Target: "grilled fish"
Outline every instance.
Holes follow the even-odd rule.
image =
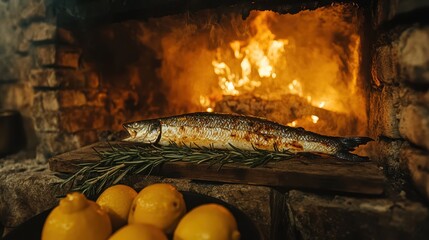
[[[304,129],[285,126],[275,122],[260,118],[241,115],[224,114],[216,113],[193,113],[162,118],[145,120],[122,124],[131,136],[123,140],[126,141],[148,143],[156,143],[162,145],[168,145],[172,142],[176,143],[180,145],[185,144],[188,146],[196,145],[209,147],[210,146],[219,149],[230,149],[234,147],[245,150],[261,149],[271,151],[277,150],[282,151],[286,150],[293,153],[318,153],[332,155],[342,159],[353,161],[362,161],[367,160],[367,157],[362,157],[351,153],[355,148],[372,140],[371,138],[365,137],[338,137],[326,136],[311,132]]]

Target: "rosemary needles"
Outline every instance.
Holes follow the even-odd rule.
[[[96,162],[78,164],[79,170],[61,183],[59,187],[63,187],[68,183],[72,182],[73,186],[72,191],[79,191],[89,196],[93,196],[97,195],[108,186],[116,184],[122,180],[125,176],[142,173],[150,175],[154,169],[167,162],[185,162],[197,164],[206,163],[210,166],[217,165],[219,170],[224,164],[233,163],[239,163],[251,167],[255,167],[263,165],[269,162],[284,160],[292,158],[294,154],[287,151],[279,151],[276,147],[274,151],[268,151],[255,148],[253,151],[242,150],[231,145],[232,149],[226,150],[215,149],[211,147],[201,147],[197,145],[192,146],[183,146],[172,143],[167,146],[161,146],[152,144],[131,146],[110,145],[108,150],[99,151],[95,149],[101,160]]]

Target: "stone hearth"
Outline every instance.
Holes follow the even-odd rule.
[[[396,195],[372,197],[358,196],[350,196],[332,193],[318,193],[295,190],[288,191],[266,187],[236,184],[226,184],[154,177],[144,179],[129,178],[124,182],[138,190],[149,184],[157,182],[165,182],[175,185],[179,190],[199,193],[218,198],[235,206],[247,214],[257,225],[266,239],[405,239],[424,239],[429,233],[427,227],[429,220],[429,209],[419,201],[411,200],[405,192]],[[22,153],[3,159],[0,163],[0,219],[5,228],[6,233],[33,216],[56,205],[58,201],[57,196],[63,195],[66,191],[57,189],[51,186],[61,180],[50,171],[47,164],[33,159],[26,159]]]

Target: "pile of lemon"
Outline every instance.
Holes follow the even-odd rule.
[[[216,204],[203,204],[186,213],[186,206],[182,195],[173,185],[160,183],[147,186],[138,193],[130,187],[125,185],[117,185],[107,188],[98,198],[96,202],[88,200],[83,194],[75,192],[68,194],[65,198],[61,199],[58,206],[54,208],[46,220],[42,233],[42,240],[67,240],[71,239],[78,240],[167,240],[169,235],[175,240],[195,240],[199,239],[216,240],[239,240],[240,236],[234,216],[223,206]]]

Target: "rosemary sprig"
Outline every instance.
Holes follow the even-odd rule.
[[[263,165],[269,162],[273,162],[292,158],[296,154],[286,151],[280,151],[275,146],[275,151],[268,151],[255,148],[251,151],[243,150],[231,145],[231,149],[227,150],[222,150],[211,147],[205,147],[194,144],[193,146],[179,145],[172,143],[167,146],[161,146],[152,144],[136,146],[130,146],[110,145],[110,149],[101,151],[94,148],[94,151],[100,156],[100,161],[88,163],[81,163],[76,165],[81,169],[59,184],[62,189],[67,183],[73,182],[73,186],[72,191],[78,191],[90,196],[98,195],[102,190],[121,181],[125,176],[142,173],[150,175],[154,169],[166,162],[185,162],[197,164],[208,163],[209,167],[218,164],[220,169],[224,164],[233,163],[239,163],[251,167],[255,167]]]

